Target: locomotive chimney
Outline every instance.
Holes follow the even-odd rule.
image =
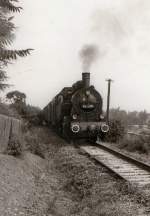
[[[83,85],[86,89],[87,88],[90,86],[90,73],[88,72],[84,72],[83,74],[82,72],[82,77]]]

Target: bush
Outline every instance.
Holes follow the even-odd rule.
[[[40,115],[39,117],[41,109],[38,107],[33,106],[29,105],[25,105],[24,108],[24,115],[22,117],[26,120],[28,121],[29,125],[29,127],[33,125],[36,126],[40,125]]]
[[[38,134],[36,134],[31,130],[32,131],[27,131],[24,135],[24,150],[30,151],[30,152],[39,156],[42,158],[44,158],[44,154],[43,151],[44,151],[41,146],[41,141],[38,136]]]
[[[12,135],[9,141],[7,149],[5,153],[9,155],[18,156],[20,156],[22,152],[22,148],[20,139],[15,135]]]
[[[136,139],[131,139],[124,137],[124,139],[122,140],[120,144],[120,148],[125,148],[127,150],[131,152],[138,151],[140,153],[148,153],[150,149],[150,142],[149,138],[141,135],[142,136],[140,136]]]
[[[0,103],[0,114],[12,117],[18,118],[19,120],[20,117],[16,110],[15,110],[8,105],[3,103]]]
[[[121,121],[117,120],[111,120],[109,124],[110,129],[108,133],[105,137],[105,141],[110,142],[116,142],[114,143],[118,142],[121,138],[123,138],[125,131],[125,129]]]

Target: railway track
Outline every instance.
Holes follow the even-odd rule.
[[[93,158],[98,162],[105,166],[119,177],[133,184],[135,184],[141,187],[150,184],[150,165],[146,164],[126,155],[117,151],[112,149],[113,148],[108,147],[106,143],[103,143],[98,141],[95,146],[84,145],[80,147],[83,151],[87,153],[89,156]]]

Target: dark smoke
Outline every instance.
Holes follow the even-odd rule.
[[[82,67],[83,71],[87,72],[90,71],[90,68],[92,64],[96,61],[99,55],[99,50],[97,46],[95,45],[84,45],[80,52],[80,56],[82,63],[83,69]]]

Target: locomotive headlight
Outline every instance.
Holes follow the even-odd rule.
[[[104,118],[104,117],[101,113],[100,118],[102,121]]]
[[[103,133],[107,133],[109,130],[109,126],[106,124],[102,124],[101,126],[101,130]]]
[[[71,127],[72,132],[74,133],[78,133],[80,130],[80,126],[77,124],[73,124]]]
[[[72,117],[75,121],[77,118],[77,114],[73,114]]]

